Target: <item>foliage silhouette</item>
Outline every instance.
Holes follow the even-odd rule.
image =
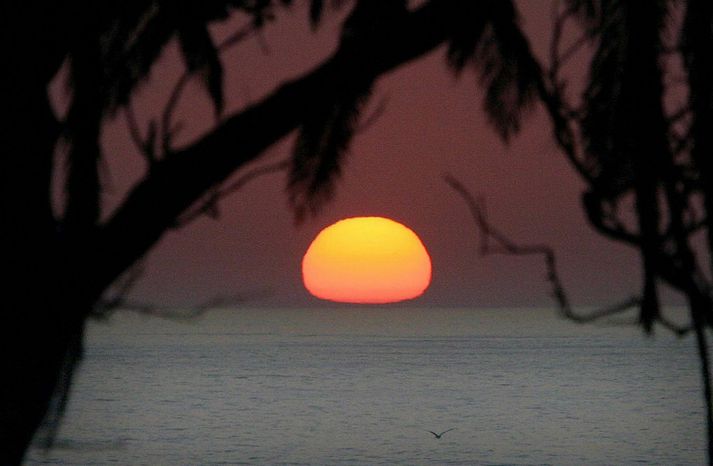
[[[165,232],[180,225],[193,212],[206,212],[231,175],[261,156],[267,148],[292,132],[301,132],[291,163],[290,194],[297,216],[316,211],[328,195],[374,81],[384,74],[445,44],[454,70],[470,64],[480,70],[487,94],[486,109],[500,132],[507,136],[518,128],[520,112],[535,97],[537,69],[528,58],[526,42],[518,28],[516,11],[510,1],[460,1],[432,0],[410,9],[405,0],[357,0],[343,25],[339,46],[332,56],[302,76],[278,87],[262,100],[236,114],[224,115],[221,49],[208,32],[208,24],[238,13],[248,18],[253,32],[275,18],[276,9],[289,6],[290,0],[220,0],[180,2],[143,0],[135,2],[85,3],[5,2],[0,11],[0,55],[5,63],[0,82],[5,98],[4,163],[2,174],[2,254],[10,277],[2,284],[6,310],[2,315],[0,409],[0,464],[18,464],[43,421],[49,445],[67,402],[72,376],[81,355],[85,320],[99,308],[109,287],[133,268]],[[100,168],[109,154],[99,142],[106,119],[124,111],[132,122],[130,102],[168,42],[177,40],[189,75],[199,74],[219,120],[209,133],[178,150],[172,146],[171,108],[166,109],[160,125],[152,121],[144,135],[135,123],[130,128],[148,162],[145,174],[115,211],[103,218]],[[71,99],[66,117],[60,119],[49,105],[48,86],[66,62],[69,75]],[[54,213],[51,200],[51,182],[63,171],[54,161],[55,148],[62,143],[69,145],[62,211]],[[312,0],[308,13],[315,28],[324,14],[325,2]],[[329,2],[337,8],[345,2]],[[180,97],[180,79],[175,98]]]
[[[543,71],[537,92],[550,117],[558,145],[586,185],[581,201],[590,224],[601,234],[636,248],[641,255],[642,273],[641,295],[584,316],[573,313],[555,267],[554,252],[547,245],[520,245],[511,241],[487,222],[482,205],[460,182],[449,176],[445,180],[466,200],[486,245],[489,238],[497,245],[483,248],[482,253],[537,254],[544,256],[553,294],[563,315],[580,323],[638,307],[638,324],[649,334],[657,323],[679,335],[694,331],[700,362],[706,413],[708,464],[713,464],[713,406],[707,330],[713,321],[713,268],[706,274],[705,265],[713,266],[713,236],[710,221],[713,204],[713,172],[711,131],[713,120],[713,61],[707,54],[713,44],[713,6],[704,0],[690,0],[684,3],[661,0],[646,2],[618,0],[570,0],[556,3],[549,68]],[[658,291],[662,284],[684,295],[690,314],[691,326],[678,327],[663,314]],[[591,57],[585,88],[573,106],[565,63],[578,53]],[[561,51],[564,25],[574,22],[584,34]],[[704,247],[694,247],[694,235],[704,229],[707,241]],[[684,79],[669,79],[676,71],[676,59],[683,63]],[[677,108],[671,96],[685,102]],[[684,20],[676,23],[677,12]]]
[[[642,278],[638,322],[648,334],[657,322],[671,328],[670,322],[662,315],[659,296],[661,284],[670,287],[685,296],[698,348],[706,408],[708,449],[708,463],[713,465],[713,408],[706,327],[710,327],[713,308],[711,274],[704,271],[705,263],[712,265],[713,239],[710,226],[712,178],[710,126],[713,107],[711,73],[713,62],[704,50],[713,44],[713,9],[708,1],[693,0],[683,3],[661,0],[646,2],[607,0],[570,0],[557,7],[549,70],[540,86],[540,96],[551,118],[558,145],[586,184],[582,203],[589,222],[599,233],[636,248],[641,256]],[[571,98],[566,85],[565,61],[578,51],[592,52],[586,86],[576,106],[567,101]],[[566,23],[575,21],[584,31],[584,40],[564,52],[560,51],[561,32]],[[694,248],[693,237],[700,230],[706,230],[707,246]],[[677,58],[684,64],[684,80],[669,79],[676,71]],[[674,20],[678,15],[684,17],[680,25]],[[676,108],[675,97],[685,103]]]
[[[447,65],[457,74],[467,66],[475,69],[485,90],[484,109],[497,132],[506,140],[520,128],[522,114],[539,99],[549,113],[558,146],[587,185],[581,201],[590,223],[599,233],[637,248],[642,258],[642,281],[638,320],[647,333],[664,320],[659,302],[660,285],[671,287],[686,297],[698,346],[708,417],[709,465],[713,458],[713,417],[706,328],[711,325],[711,274],[702,269],[713,251],[713,233],[709,221],[713,205],[713,59],[713,5],[706,0],[673,1],[569,0],[558,6],[549,66],[542,70],[519,27],[516,9],[510,0],[430,0],[413,9],[405,0],[356,0],[345,22],[336,51],[311,71],[278,87],[262,100],[236,114],[224,115],[222,44],[214,43],[207,26],[237,13],[249,18],[250,28],[235,34],[235,42],[275,19],[276,9],[290,6],[290,0],[221,0],[179,2],[143,0],[95,4],[83,2],[5,2],[0,9],[0,56],[5,64],[0,76],[5,116],[0,249],[10,276],[2,283],[6,309],[1,320],[0,464],[20,464],[27,446],[44,421],[50,443],[65,406],[74,370],[81,356],[84,321],[100,308],[108,289],[136,266],[162,235],[203,213],[212,213],[219,197],[233,189],[227,180],[288,134],[299,132],[292,160],[265,170],[290,169],[289,193],[297,218],[317,211],[328,198],[377,78],[444,45],[447,51]],[[147,171],[112,215],[103,219],[100,168],[109,154],[99,143],[105,119],[125,111],[131,120],[131,98],[145,80],[167,43],[176,39],[187,69],[161,118],[143,133],[134,123],[132,133],[147,159]],[[198,75],[219,119],[209,133],[178,150],[171,143],[176,131],[170,118],[184,82]],[[565,77],[568,59],[579,51],[592,53],[587,85],[576,106],[571,104]],[[48,86],[65,62],[69,73],[71,102],[61,122],[49,104]],[[55,148],[69,144],[62,212],[53,212],[50,185],[56,177]],[[584,35],[564,51],[560,50],[563,28],[574,20]],[[311,0],[308,15],[315,28],[325,13],[325,1]],[[684,81],[667,82],[675,57],[683,62]],[[687,101],[681,108],[670,108],[667,98],[677,85]],[[674,10],[683,13],[675,41],[669,45],[666,32],[676,27]],[[691,237],[702,230],[706,236],[706,250],[693,248]]]

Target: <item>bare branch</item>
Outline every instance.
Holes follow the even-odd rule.
[[[248,301],[267,297],[273,294],[270,289],[261,289],[226,297],[222,296],[212,298],[198,305],[190,306],[183,310],[178,310],[174,307],[168,307],[150,303],[133,301],[126,299],[129,293],[144,273],[143,262],[139,262],[126,273],[116,285],[116,290],[111,297],[100,300],[90,316],[97,319],[108,319],[116,310],[126,310],[171,319],[193,319],[210,310],[220,307],[233,307]]]
[[[355,132],[359,133],[364,131],[374,124],[383,114],[385,112],[388,102],[388,97],[383,97],[378,103],[376,107],[373,112],[361,121],[356,128]]]
[[[564,51],[559,54],[558,59],[558,66],[561,67],[565,63],[577,52],[583,47],[590,38],[588,34],[584,33],[568,47]]]
[[[565,22],[571,17],[572,12],[571,7],[560,13],[560,1],[555,1],[553,5],[553,37],[549,49],[549,69],[544,73],[538,84],[538,92],[548,114],[553,123],[554,135],[560,147],[571,164],[583,179],[590,184],[594,181],[594,177],[580,152],[577,134],[572,125],[573,121],[578,119],[580,112],[567,102],[565,96],[565,81],[560,78],[559,74],[562,62],[560,51],[560,45]],[[581,46],[580,41],[585,39],[579,39],[574,45]],[[567,56],[575,52],[567,50]]]
[[[553,16],[553,34],[549,49],[550,57],[550,61],[549,78],[552,84],[555,84],[558,92],[561,92],[564,84],[559,77],[559,72],[564,64],[577,52],[583,47],[590,38],[590,35],[586,32],[581,35],[563,51],[560,51],[565,26],[567,21],[571,19],[574,13],[574,7],[571,6],[560,12],[560,2],[556,0],[553,3],[552,18]]]
[[[587,314],[582,315],[576,314],[565,314],[566,317],[579,323],[585,323],[592,322],[599,319],[613,315],[622,313],[629,310],[634,309],[640,306],[642,300],[641,297],[633,296],[619,303],[616,303],[610,306],[592,311]],[[632,320],[632,324],[638,323],[638,320]]]
[[[427,2],[422,6],[386,23],[376,25],[342,38],[335,52],[316,67],[282,84],[259,101],[240,111],[226,117],[210,132],[160,160],[151,174],[138,181],[98,231],[96,245],[97,253],[90,258],[98,271],[92,278],[91,291],[98,294],[151,248],[175,223],[175,219],[218,185],[223,183],[237,170],[260,157],[265,150],[300,126],[305,118],[304,109],[323,93],[325,87],[344,79],[375,79],[441,45],[450,37],[446,25],[459,10],[458,2]],[[355,47],[362,51],[358,60],[353,60]]]
[[[176,133],[176,128],[172,126],[172,119],[175,108],[185,87],[192,77],[191,73],[185,72],[179,79],[175,85],[166,104],[162,113],[161,124],[161,136],[163,156],[165,156],[171,152],[171,141]]]
[[[560,67],[559,52],[562,35],[565,23],[569,16],[566,10],[562,13],[560,13],[560,0],[555,0],[553,3],[552,15],[553,19],[553,33],[549,51],[550,55],[550,63],[549,76],[550,80],[554,85],[557,81],[558,72]]]
[[[106,304],[102,304],[102,310],[99,316],[106,318],[112,313],[117,310],[128,311],[173,320],[193,320],[212,310],[220,308],[234,308],[244,304],[247,302],[268,297],[274,293],[269,289],[259,289],[230,296],[221,296],[212,298],[202,303],[181,309],[176,306],[169,307],[159,305],[152,303],[124,300],[112,304],[112,307],[106,307]]]
[[[238,191],[251,181],[261,176],[283,171],[289,167],[290,163],[290,159],[286,159],[270,164],[260,166],[246,172],[224,188],[218,188],[207,195],[205,200],[201,201],[197,207],[188,211],[179,217],[174,224],[174,228],[181,228],[193,221],[202,215],[205,214],[217,219],[219,212],[216,204],[222,199]]]
[[[690,325],[686,325],[682,326],[675,323],[671,321],[661,314],[658,318],[658,322],[664,327],[672,332],[676,335],[680,337],[684,336],[690,332],[694,328]]]
[[[637,296],[616,304],[589,312],[585,314],[576,313],[572,308],[558,272],[555,251],[547,245],[541,244],[522,245],[514,242],[501,232],[497,230],[488,222],[485,212],[485,202],[481,199],[476,199],[464,185],[453,176],[446,174],[444,179],[464,200],[468,206],[480,234],[481,244],[481,255],[495,254],[518,255],[540,255],[544,257],[547,273],[546,277],[551,287],[551,295],[556,302],[560,313],[563,317],[578,323],[587,323],[627,311],[637,307],[641,304],[641,298]],[[663,326],[680,336],[688,331],[688,327],[679,327],[662,316],[657,317]],[[494,241],[494,246],[488,241]]]
[[[547,278],[551,285],[551,292],[553,297],[557,302],[562,314],[569,317],[574,316],[557,271],[554,251],[546,245],[519,245],[512,241],[506,236],[492,227],[485,216],[484,203],[476,199],[457,179],[450,175],[445,175],[444,180],[466,201],[481,236],[481,255],[496,253],[501,253],[509,255],[543,255],[547,266]],[[497,250],[491,246],[487,239],[493,239],[497,246]]]
[[[125,105],[125,117],[131,139],[137,148],[139,152],[146,160],[149,167],[153,166],[156,160],[154,147],[155,129],[155,124],[151,121],[146,139],[143,137],[139,128],[133,107],[130,102]]]
[[[673,124],[686,117],[691,114],[691,109],[690,104],[686,103],[667,117],[669,124]]]
[[[173,125],[172,120],[176,107],[185,88],[193,76],[192,72],[186,70],[176,83],[163,110],[161,118],[161,130],[160,128],[163,154],[165,156],[171,152],[171,143],[172,139],[178,131],[179,127]],[[229,36],[217,45],[216,49],[218,53],[222,53],[234,46],[240,43],[251,34],[257,30],[257,26],[252,23],[238,30]]]
[[[602,199],[590,191],[583,194],[583,201],[585,213],[591,225],[599,232],[604,235],[633,246],[637,246],[641,243],[640,235],[630,231],[625,226],[615,215],[610,212],[603,212],[603,204]],[[616,208],[609,206],[614,210]]]
[[[256,30],[257,26],[252,22],[251,24],[247,26],[236,31],[223,40],[218,44],[217,49],[220,53],[221,52],[225,51],[234,46],[240,43]]]
[[[123,306],[126,301],[126,297],[130,291],[135,285],[144,273],[143,261],[136,263],[116,284],[116,290],[110,298],[106,298],[93,310],[92,317],[101,319],[107,317],[115,310]]]

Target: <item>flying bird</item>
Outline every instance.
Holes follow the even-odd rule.
[[[456,428],[451,428],[439,433],[437,433],[429,430],[430,433],[433,434],[436,439],[439,439],[447,432],[454,430]]]

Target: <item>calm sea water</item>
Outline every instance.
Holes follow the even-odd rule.
[[[125,314],[89,330],[87,353],[56,448],[47,453],[33,448],[27,464],[98,464],[147,465],[242,464],[416,465],[425,464],[539,465],[704,464],[703,410],[697,361],[692,338],[678,339],[662,334],[651,340],[633,329],[584,327],[555,319],[551,312],[519,310],[347,309],[319,310],[249,310],[216,312],[190,324]],[[440,431],[455,428],[438,441],[427,430]]]

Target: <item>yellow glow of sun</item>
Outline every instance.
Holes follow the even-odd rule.
[[[361,303],[387,303],[416,298],[426,290],[431,280],[431,261],[425,246],[411,229],[395,221],[381,217],[355,217],[339,221],[323,229],[312,242],[304,256],[302,266],[304,286],[313,295],[322,299],[340,302]]]

